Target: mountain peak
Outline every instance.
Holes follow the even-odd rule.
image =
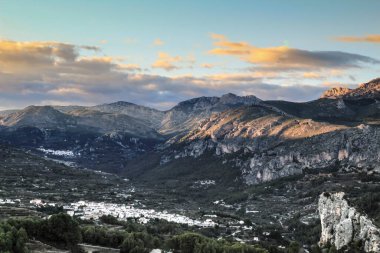
[[[380,92],[380,78],[377,78],[365,83],[360,84],[358,89],[365,90],[371,92]]]
[[[239,96],[235,94],[231,93],[227,93],[227,94],[222,95],[220,99],[220,102],[224,104],[246,104],[244,105],[252,104],[256,104],[261,101],[260,99],[253,95],[245,96]]]
[[[135,106],[136,104],[130,102],[124,101],[116,101],[118,102],[114,102],[107,105],[120,106],[128,106],[132,105]]]
[[[11,126],[21,126],[25,125],[32,126],[50,127],[51,126],[60,125],[71,124],[73,121],[71,117],[57,110],[50,106],[36,106],[32,105],[27,107],[22,110],[12,113],[3,118],[0,125]]]
[[[34,105],[30,105],[23,109],[23,111],[57,111],[57,110],[53,108],[54,107],[48,105],[38,106]]]
[[[27,107],[22,110],[16,112],[16,114],[21,115],[35,115],[35,117],[44,116],[53,116],[61,117],[61,115],[65,115],[63,113],[49,105],[39,106],[32,105]]]
[[[234,106],[243,105],[247,105],[256,104],[262,101],[258,98],[252,95],[248,96],[239,96],[235,94],[231,93],[226,93],[228,94],[225,94],[220,97],[205,97],[205,96],[194,98],[180,102],[177,106],[173,107],[176,108],[182,108],[184,107],[192,109],[196,109],[215,108],[223,107],[223,108],[227,105],[236,105]]]
[[[344,96],[352,91],[352,89],[344,87],[334,87],[330,89],[325,91],[322,95],[321,98],[339,98],[343,96]]]
[[[234,98],[238,97],[236,94],[232,93],[228,93],[223,95],[222,94],[221,98]]]
[[[147,126],[152,126],[156,128],[159,127],[161,121],[164,115],[164,112],[148,107],[139,105],[132,103],[124,101],[118,101],[113,103],[99,105],[88,108],[88,109],[97,111],[110,113],[117,114],[122,114],[141,120],[145,122]]]
[[[341,87],[337,87],[330,89],[326,91],[322,94],[321,98],[333,98],[331,99],[337,98],[356,99],[365,98],[380,99],[380,78],[376,78],[366,83],[363,83],[358,86],[358,88],[352,89]]]

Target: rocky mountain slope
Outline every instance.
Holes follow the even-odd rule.
[[[346,95],[352,91],[352,89],[344,87],[334,87],[326,91],[322,94],[321,98],[329,98],[333,99],[340,98]]]
[[[49,106],[30,106],[22,110],[9,114],[0,120],[0,124],[4,126],[11,127],[15,128],[23,126],[32,126],[42,128],[47,128],[56,127],[65,128],[77,124],[76,119],[66,114],[60,112]]]
[[[143,120],[123,114],[115,113],[109,113],[84,109],[67,112],[68,114],[74,117],[77,121],[77,125],[87,126],[93,128],[97,131],[102,133],[117,132],[122,132],[126,133],[140,137],[146,138],[157,139],[161,138],[160,136],[154,128],[149,126],[147,122]]]
[[[363,98],[380,100],[380,78],[377,78],[377,79],[370,80],[372,81],[366,83],[360,84],[358,88],[354,89],[344,88],[340,87],[336,87],[329,90],[328,90],[322,94],[321,98],[336,98],[357,99],[363,99]]]
[[[16,128],[26,126],[44,129],[50,128],[65,129],[86,128],[101,133],[106,133],[112,131],[120,131],[129,133],[133,135],[151,138],[159,138],[159,134],[152,128],[146,125],[144,121],[122,114],[107,113],[83,109],[71,111],[67,113],[63,113],[49,106],[30,106],[22,110],[12,113],[11,113],[0,120],[0,124],[7,127]]]
[[[162,121],[159,131],[163,134],[170,135],[183,134],[197,126],[201,121],[206,119],[214,113],[222,112],[229,109],[245,105],[259,104],[261,100],[254,96],[247,96],[241,97],[230,93],[224,95],[221,97],[203,97],[191,99],[180,103],[176,106],[166,112],[165,116]]]
[[[188,161],[213,158],[210,165],[215,165],[221,161],[238,173],[238,179],[247,184],[255,184],[290,175],[300,174],[310,169],[320,169],[328,167],[338,167],[342,170],[363,171],[370,173],[379,172],[380,157],[379,153],[380,147],[379,129],[380,121],[380,105],[377,99],[379,78],[351,90],[337,89],[326,93],[323,98],[304,103],[296,103],[284,101],[263,101],[254,96],[237,96],[233,94],[227,94],[220,97],[200,97],[181,102],[170,110],[164,112],[126,102],[119,102],[91,107],[39,107],[33,106],[1,117],[2,130],[0,132],[2,139],[11,144],[57,150],[70,150],[77,154],[73,159],[87,167],[94,166],[98,169],[104,169],[127,174],[134,159],[141,155],[149,162],[149,173],[160,172],[163,167],[168,168],[184,160]],[[113,157],[114,164],[110,165],[108,156]],[[146,170],[142,166],[140,176]]]
[[[99,169],[96,165],[101,165],[104,170],[115,173],[122,169],[124,161],[143,153],[154,148],[155,145],[162,140],[162,136],[153,128],[147,125],[145,121],[134,118],[124,114],[110,113],[84,109],[77,109],[64,113],[49,106],[31,106],[10,114],[4,117],[0,120],[2,127],[0,131],[0,141],[7,144],[25,148],[43,156],[48,156],[54,159],[62,160],[85,168],[90,167],[94,169]]]
[[[162,122],[165,112],[150,108],[123,101],[113,103],[109,104],[104,104],[86,108],[86,109],[91,110],[109,113],[126,115],[140,120],[144,122],[147,125],[151,126],[156,129],[159,129],[161,125],[161,120]]]
[[[308,119],[303,119],[281,114],[266,107],[256,106],[249,106],[227,111],[213,116],[209,120],[205,121],[196,129],[175,143],[177,145],[181,144],[181,149],[175,146],[169,154],[162,157],[161,164],[170,162],[174,159],[180,159],[186,157],[192,157],[196,159],[209,152],[220,159],[231,162],[231,166],[236,167],[240,170],[244,183],[253,184],[295,174],[300,174],[309,169],[318,169],[338,166],[347,170],[363,170],[375,172],[380,172],[380,130],[377,126],[361,125],[355,127],[319,122]]]
[[[346,200],[343,192],[339,192],[331,194],[329,193],[324,193],[320,195],[318,206],[321,222],[322,229],[320,243],[325,244],[330,243],[335,246],[337,250],[341,250],[345,245],[346,247],[353,243],[362,244],[365,252],[380,252],[380,229],[374,225],[370,218],[356,210],[356,208],[349,205],[348,201]]]
[[[114,192],[122,193],[130,186],[126,181],[116,175],[88,170],[84,170],[74,169],[55,162],[50,159],[42,158],[37,155],[27,153],[22,150],[14,148],[10,146],[0,144],[0,202],[5,198],[16,199],[21,200],[28,204],[30,200],[38,198],[59,201],[77,201],[81,199],[90,199],[100,201],[109,201],[115,197]],[[2,219],[7,213],[1,208],[5,206],[0,204],[0,212]]]

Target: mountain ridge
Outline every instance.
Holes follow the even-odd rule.
[[[380,78],[376,78],[366,83],[363,83],[359,85],[359,87],[352,89],[344,87],[334,87],[326,91],[322,94],[321,98],[337,98],[356,99],[360,99],[367,98],[380,100]]]
[[[7,143],[21,145],[33,143],[32,148],[40,147],[60,150],[64,149],[73,150],[76,155],[72,160],[76,161],[82,166],[128,175],[128,170],[131,163],[143,155],[155,162],[149,170],[152,179],[164,168],[169,168],[171,164],[178,164],[182,159],[187,161],[203,159],[208,156],[212,156],[209,166],[222,160],[237,172],[241,180],[247,184],[255,184],[301,173],[309,169],[318,169],[337,166],[348,166],[350,171],[359,171],[363,170],[367,173],[378,173],[380,159],[377,152],[380,148],[376,137],[369,148],[365,145],[373,137],[379,135],[380,115],[380,105],[374,97],[380,78],[359,86],[355,96],[322,98],[308,102],[298,103],[283,101],[264,101],[254,96],[238,96],[230,92],[220,97],[199,97],[180,102],[170,110],[162,111],[122,101],[90,107],[31,107],[0,118],[3,125],[0,131]],[[110,163],[109,157],[113,157],[114,162]],[[28,124],[30,128],[19,128]]]

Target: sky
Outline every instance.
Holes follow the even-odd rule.
[[[297,101],[307,101],[318,98],[324,90],[336,86],[352,87],[380,76],[380,20],[378,16],[380,0],[268,0],[264,1],[246,0],[197,0],[187,1],[165,0],[64,0],[0,0],[0,110],[25,107],[29,105],[91,105],[121,101],[127,101],[164,110],[169,109],[180,101],[198,96],[218,96],[230,92],[239,95],[255,95],[264,100],[275,99]]]

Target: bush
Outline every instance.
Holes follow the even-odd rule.
[[[29,219],[9,220],[8,222],[14,226],[18,229],[24,229],[29,236],[36,238],[42,241],[45,241],[57,246],[67,248],[73,249],[78,243],[82,241],[81,233],[78,222],[73,219],[67,214],[60,213],[53,215],[47,220],[35,219]]]
[[[201,235],[194,233],[185,233],[178,236],[173,237],[168,243],[168,247],[170,250],[174,250],[174,252],[189,253],[262,253],[269,252],[264,249],[258,246],[244,244],[238,243],[230,243],[224,240],[220,241],[205,237]]]
[[[27,252],[27,249],[25,245],[28,240],[28,236],[26,232],[23,228],[18,229],[10,224],[8,223],[0,223],[0,251],[3,252],[9,252],[22,253]]]

